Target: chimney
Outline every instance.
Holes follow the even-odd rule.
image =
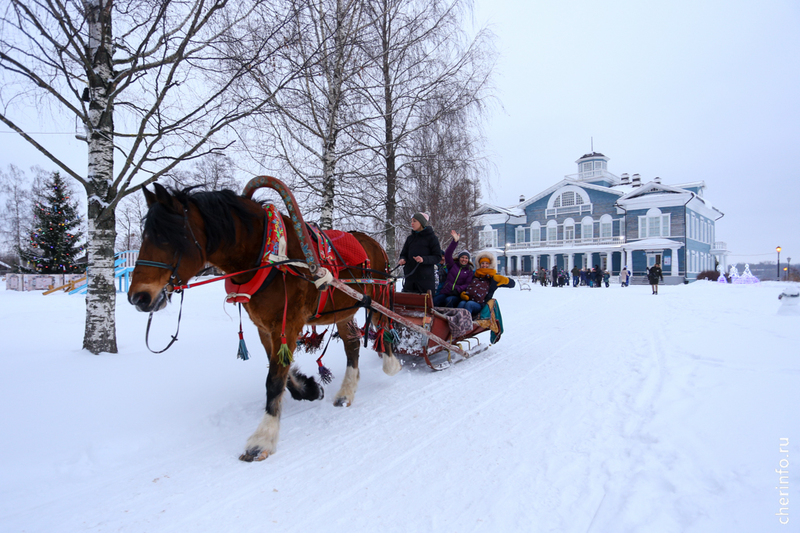
[[[623,173],[621,176],[621,183],[624,184],[629,184],[630,182],[630,178],[628,173]]]
[[[659,183],[660,184],[661,182],[661,178],[659,177],[655,177],[654,180],[655,183]]]
[[[524,195],[520,195],[519,199],[519,203],[523,203],[525,201],[525,197]]]
[[[637,173],[632,175],[632,186],[637,187],[641,186],[641,179],[640,175]]]

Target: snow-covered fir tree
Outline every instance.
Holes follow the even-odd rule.
[[[57,171],[56,171],[45,183],[40,195],[35,201],[33,207],[33,221],[28,248],[20,250],[20,256],[32,266],[32,270],[43,273],[68,273],[81,271],[82,267],[75,263],[83,253],[84,247],[81,242],[82,234],[78,229],[81,223],[80,217],[77,211],[77,203],[71,199],[72,191]]]

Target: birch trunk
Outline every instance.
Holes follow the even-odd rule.
[[[88,207],[88,259],[85,331],[83,347],[94,354],[105,352],[117,353],[115,318],[114,247],[116,237],[114,209],[109,206],[117,192],[111,185],[113,181],[114,150],[113,141],[113,102],[109,96],[109,88],[113,82],[111,2],[99,0],[86,0],[90,55],[92,67],[88,73],[90,98],[87,129],[88,155],[88,174],[86,184]]]

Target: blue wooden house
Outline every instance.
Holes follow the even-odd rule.
[[[706,185],[703,181],[669,185],[662,183],[660,177],[644,183],[638,174],[617,176],[607,171],[609,158],[600,153],[592,152],[577,159],[578,173],[570,175],[529,199],[521,197],[518,205],[505,207],[483,204],[472,214],[479,237],[479,247],[491,249],[497,256],[501,268],[510,273],[527,274],[542,267],[549,270],[555,265],[569,271],[575,266],[589,269],[597,265],[615,275],[625,266],[636,276],[644,276],[648,268],[657,262],[661,264],[666,283],[674,284],[694,281],[700,271],[715,269],[717,263],[724,270],[727,252],[725,243],[716,241],[715,224],[724,214],[704,198]]]

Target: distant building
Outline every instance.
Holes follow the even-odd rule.
[[[674,284],[695,280],[698,272],[714,269],[716,260],[724,270],[727,252],[725,243],[715,241],[715,224],[724,214],[704,199],[705,183],[701,181],[671,185],[663,184],[658,176],[645,184],[639,174],[617,176],[607,171],[608,156],[593,152],[577,159],[578,173],[570,175],[527,200],[522,196],[518,205],[506,208],[483,203],[473,214],[481,248],[492,248],[506,272],[524,274],[543,267],[550,270],[554,264],[563,269],[600,267],[617,275],[624,265],[633,270],[634,276],[643,276],[648,268],[657,262],[661,264],[665,282]]]

